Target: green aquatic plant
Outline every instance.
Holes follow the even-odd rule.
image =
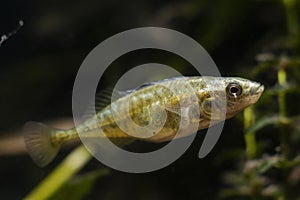
[[[300,34],[297,8],[298,4],[296,0],[282,0],[286,12],[287,30],[288,34],[285,47],[292,52],[290,56],[286,54],[280,55],[275,55],[270,52],[263,55],[264,59],[252,70],[252,77],[261,77],[276,71],[277,77],[276,84],[266,89],[260,105],[249,108],[244,111],[244,124],[246,155],[239,163],[235,170],[225,173],[224,180],[228,187],[220,191],[220,197],[224,199],[238,198],[253,199],[278,199],[282,200],[297,199],[300,195],[299,190],[293,188],[299,187],[300,181],[299,169],[300,167],[300,151],[297,147],[300,143],[298,122],[300,118],[299,109],[295,106],[299,97],[300,87],[300,65],[299,48]],[[272,128],[272,134],[265,143],[257,139],[257,136],[261,136],[268,133]],[[277,108],[272,107],[273,103],[277,98]],[[274,141],[278,145],[273,145]]]
[[[84,146],[79,146],[67,157],[65,159],[61,164],[54,169],[50,175],[46,178],[29,194],[24,198],[29,200],[32,199],[48,199],[52,197],[54,196],[52,195],[57,195],[57,192],[62,189],[73,176],[91,159],[91,154],[86,150]],[[97,178],[98,176],[94,177]]]
[[[244,128],[245,136],[246,157],[240,161],[239,165],[236,171],[229,172],[224,177],[224,182],[231,186],[230,189],[223,189],[220,194],[225,199],[233,197],[249,197],[249,199],[266,199],[270,198],[287,199],[293,199],[300,194],[291,190],[292,186],[290,183],[291,173],[295,169],[299,167],[299,159],[300,157],[298,149],[293,149],[292,141],[293,137],[292,133],[300,129],[295,125],[299,121],[300,115],[289,116],[289,106],[287,102],[287,95],[291,95],[299,96],[299,90],[298,83],[293,84],[289,81],[298,79],[298,77],[291,77],[295,74],[287,74],[291,70],[300,70],[299,58],[289,58],[285,56],[273,62],[268,62],[271,66],[266,67],[267,63],[258,66],[269,70],[273,65],[273,70],[277,70],[277,82],[273,88],[267,89],[263,97],[264,99],[261,106],[268,106],[264,104],[277,98],[278,112],[273,108],[273,114],[268,111],[262,111],[255,107],[247,108],[244,112]],[[267,149],[256,139],[256,135],[265,133],[270,126],[276,127],[276,131],[273,134],[273,139],[278,138],[279,144],[273,148],[273,154],[265,153]],[[256,112],[260,112],[260,117],[256,117]],[[274,176],[274,169],[276,172],[277,176]],[[299,139],[297,139],[296,143],[300,143]],[[272,64],[277,62],[277,66]],[[298,179],[297,184],[300,184]]]

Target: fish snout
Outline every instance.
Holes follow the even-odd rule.
[[[256,103],[261,96],[264,90],[264,85],[260,83],[256,82],[255,83],[254,82],[250,91],[250,105]]]
[[[263,93],[264,89],[264,85],[258,82],[257,83],[256,81],[252,87],[251,91],[251,95],[259,95],[259,96]]]

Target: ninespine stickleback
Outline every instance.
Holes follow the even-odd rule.
[[[182,117],[180,111],[181,102],[185,102],[183,106],[190,108],[196,108],[199,113],[195,119],[190,113],[188,123],[197,123],[199,131],[233,116],[247,107],[257,102],[264,90],[264,86],[260,83],[237,77],[194,77],[179,77],[167,79],[161,81],[148,83],[141,86],[134,90],[130,90],[123,96],[103,108],[93,117],[87,120],[78,127],[67,130],[59,130],[51,128],[42,123],[34,122],[27,122],[24,127],[25,143],[30,155],[37,165],[44,166],[53,160],[62,144],[68,141],[79,137],[77,131],[79,128],[82,132],[86,132],[87,137],[91,137],[91,132],[98,130],[99,125],[104,133],[101,137],[106,137],[112,139],[131,139],[135,140],[139,139],[154,142],[159,142],[170,141],[177,133]],[[140,126],[145,126],[154,120],[150,116],[149,107],[157,108],[151,110],[151,113],[160,120],[160,113],[163,109],[167,116],[162,128],[151,137],[144,138],[135,137],[123,131],[117,124],[121,123],[127,127],[127,130],[134,130],[130,128],[132,121]],[[219,116],[218,112],[213,114],[211,108],[212,103],[220,103],[221,100],[224,103],[227,115]],[[179,88],[187,83],[193,91],[175,94],[168,89],[170,86]],[[190,101],[191,96],[197,96],[197,105],[193,105],[195,102]],[[119,113],[117,119],[112,113],[113,110]],[[186,135],[194,133],[187,129]],[[188,110],[193,113],[193,109]]]

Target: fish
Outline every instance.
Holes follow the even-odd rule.
[[[97,104],[102,105],[94,115],[76,127],[66,130],[59,130],[48,126],[42,123],[32,121],[28,122],[24,125],[24,138],[26,147],[32,159],[38,166],[43,167],[49,164],[56,156],[62,144],[79,137],[78,130],[81,134],[80,137],[92,137],[99,138],[104,137],[108,138],[112,141],[130,141],[141,140],[154,143],[167,142],[173,139],[180,127],[184,130],[180,137],[185,137],[196,132],[189,127],[197,125],[197,130],[205,129],[218,123],[234,116],[247,107],[256,103],[264,91],[264,87],[261,83],[238,77],[191,76],[191,77],[181,76],[143,84],[135,89],[124,92],[116,92],[118,97],[103,106],[103,102],[108,99],[106,94],[102,96]],[[154,125],[150,129],[150,135],[144,136],[145,132],[137,131],[136,126],[141,127],[146,127],[150,125]],[[97,133],[99,126],[103,132],[102,134]],[[159,130],[155,129],[160,126]],[[212,108],[214,104],[214,111]]]

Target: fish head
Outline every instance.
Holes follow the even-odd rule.
[[[226,119],[232,117],[247,107],[257,102],[264,90],[264,86],[260,83],[241,78],[235,77],[219,77],[215,79],[209,78],[205,79],[205,87],[201,89],[202,93],[200,95],[200,113],[207,116],[207,118],[218,121]],[[224,117],[225,110],[226,108],[226,114]]]
[[[264,86],[261,83],[252,81],[246,79],[238,78],[226,78],[225,81],[225,89],[227,104],[227,112],[226,117],[228,118],[233,116],[247,107],[257,102],[264,90]]]

